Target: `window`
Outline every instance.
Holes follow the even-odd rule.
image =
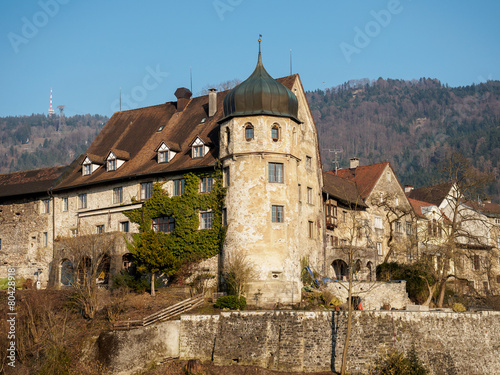
[[[245,137],[246,141],[249,141],[254,139],[254,128],[251,124],[247,124],[245,128]]]
[[[328,229],[334,229],[335,226],[337,226],[337,207],[333,202],[332,200],[328,200],[325,206],[326,225]]]
[[[496,225],[500,225],[500,218],[495,218],[495,223]]]
[[[66,212],[67,211],[69,210],[69,201],[68,197],[64,197],[62,203],[62,211]]]
[[[185,183],[185,179],[177,179],[173,181],[174,183],[174,196],[179,196],[183,194],[184,192]]]
[[[71,237],[76,237],[78,234],[78,229],[72,229],[71,232]]]
[[[442,236],[442,228],[441,223],[438,223],[435,218],[431,221],[430,219],[428,222],[428,235],[441,238]]]
[[[129,231],[129,221],[124,221],[126,222],[120,222],[120,231],[123,232],[128,233]]]
[[[158,163],[163,163],[168,162],[168,150],[166,151],[159,151],[158,154]]]
[[[122,203],[123,199],[123,189],[122,187],[118,187],[113,189],[113,204],[117,204]]]
[[[153,183],[151,182],[147,182],[145,183],[141,183],[141,199],[144,200],[148,199],[152,197],[153,185]]]
[[[223,208],[222,211],[222,224],[223,226],[227,226],[227,208]]]
[[[377,242],[376,245],[377,251],[377,255],[381,256],[383,255],[382,248],[382,244],[381,242]]]
[[[50,214],[50,199],[44,199],[42,202],[42,213],[48,214],[49,212]]]
[[[499,248],[500,250],[500,236],[497,236],[497,248]]]
[[[201,180],[200,192],[204,193],[212,191],[213,187],[213,178],[211,177],[204,177]]]
[[[301,197],[302,193],[301,184],[298,184],[298,201],[301,202]]]
[[[92,167],[91,164],[84,164],[83,167],[83,174],[84,176],[89,175],[90,175],[92,171]]]
[[[406,233],[407,235],[411,235],[412,233],[412,226],[411,222],[406,222]]]
[[[224,185],[225,187],[229,187],[230,185],[230,168],[228,167],[227,167],[223,168]]]
[[[85,193],[78,195],[78,207],[79,209],[83,209],[87,208],[87,194]]]
[[[312,161],[312,157],[308,156],[306,156],[306,167],[307,169],[311,169]]]
[[[111,159],[107,161],[107,171],[112,171],[116,170],[116,159]]]
[[[374,222],[375,228],[379,229],[383,229],[383,227],[382,218],[377,216],[374,218]]]
[[[231,140],[231,136],[229,127],[226,127],[226,141],[228,146]]]
[[[105,229],[104,225],[97,225],[96,228],[96,233],[100,234],[104,233]]]
[[[269,182],[274,183],[283,183],[283,164],[281,163],[270,163],[268,164],[269,176]]]
[[[0,240],[0,251],[1,249],[1,238]]]
[[[48,246],[48,234],[47,232],[43,232],[43,246],[46,247]]]
[[[212,229],[213,225],[213,213],[211,212],[202,212],[201,214],[201,218],[200,223],[201,229]]]
[[[313,189],[311,187],[307,187],[307,203],[309,204],[313,204]]]
[[[204,156],[204,146],[202,145],[200,146],[193,146],[193,158],[200,158]]]
[[[170,233],[171,232],[175,229],[175,220],[173,217],[169,216],[164,216],[166,217],[161,217],[153,219],[153,230],[156,232]]]
[[[310,238],[314,238],[314,223],[312,221],[308,221],[308,237]]]
[[[348,212],[344,211],[342,213],[342,222],[345,223],[347,222],[347,213]]]
[[[273,126],[271,130],[271,136],[273,141],[276,142],[279,140],[279,129],[278,125],[273,125]]]
[[[480,259],[479,255],[474,255],[472,261],[472,270],[479,271],[480,269]]]
[[[395,224],[395,231],[398,233],[402,233],[403,231],[403,226],[401,221],[396,221]]]
[[[282,223],[284,222],[283,207],[284,206],[278,205],[272,205],[272,222],[275,223]]]

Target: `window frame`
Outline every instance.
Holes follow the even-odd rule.
[[[113,204],[119,204],[123,203],[123,187],[117,187],[113,188]]]
[[[282,205],[272,205],[271,208],[271,222],[274,223],[284,223],[284,206]]]
[[[283,183],[284,181],[284,164],[282,163],[269,162],[268,165],[268,182],[271,183]]]
[[[50,198],[47,198],[42,200],[42,213],[45,214],[50,214]]]
[[[141,200],[143,200],[143,201],[151,198],[152,197],[153,189],[153,182],[151,181],[147,182],[143,182],[140,184],[140,188],[141,192],[140,191],[141,196]]]
[[[196,146],[192,146],[192,150],[193,154],[192,158],[202,158],[205,156],[204,149],[204,145],[198,145]]]
[[[245,127],[245,139],[246,141],[250,141],[254,139],[254,127],[252,124],[248,123]],[[251,132],[250,136],[249,137],[249,132]]]
[[[307,155],[306,156],[306,169],[309,169],[309,171],[312,167],[312,157]]]
[[[223,168],[223,173],[224,187],[229,187],[230,185],[230,168],[231,167],[227,166]]]
[[[311,186],[310,188],[308,185],[307,190],[307,203],[312,205],[313,204],[314,204],[313,194],[313,190]]]
[[[211,211],[204,211],[200,212],[200,228],[201,230],[206,229],[213,229],[213,212]]]
[[[175,225],[175,218],[172,216],[160,216],[162,217],[153,218],[152,221],[152,230],[156,233],[170,233],[174,231],[176,226]]]
[[[280,128],[277,124],[273,124],[273,125],[271,128],[271,138],[273,142],[278,142],[280,139]]]
[[[383,221],[382,217],[378,216],[375,216],[374,219],[374,228],[377,229],[383,229]],[[379,224],[381,225],[378,225]]]
[[[376,242],[377,257],[378,256],[383,256],[383,253],[382,242]]]
[[[97,234],[101,234],[105,233],[105,225],[103,224],[100,224],[96,225],[96,232]]]
[[[313,239],[314,239],[314,222],[312,221],[308,221],[308,238]]]
[[[127,233],[129,233],[130,229],[130,222],[128,221],[122,221],[124,222],[120,222],[120,232]]]
[[[83,164],[83,173],[82,171],[83,176],[87,176],[92,174],[92,164],[90,163],[85,163],[87,164]]]
[[[82,194],[78,194],[78,209],[86,209],[87,207],[87,193],[80,193]]]
[[[162,151],[158,151],[158,163],[167,163],[169,160],[169,150],[164,150]]]
[[[112,158],[107,160],[107,172],[114,171],[117,169],[117,162],[116,158]]]
[[[185,184],[185,179],[183,178],[179,178],[181,179],[174,179],[173,182],[174,185],[173,196],[181,196],[184,194]]]
[[[63,197],[62,200],[62,211],[64,212],[68,212],[69,210],[69,198],[67,197]]]
[[[200,181],[200,192],[203,193],[208,193],[212,191],[213,189],[213,177],[211,176],[204,176],[206,177],[202,177]]]

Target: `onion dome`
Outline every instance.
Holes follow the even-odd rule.
[[[243,82],[231,90],[225,97],[223,102],[224,116],[223,121],[236,117],[256,115],[267,115],[283,117],[288,117],[295,121],[300,122],[297,118],[298,106],[298,102],[295,94],[282,84],[272,78],[265,69],[262,62],[259,39],[259,52],[257,65],[253,73]]]

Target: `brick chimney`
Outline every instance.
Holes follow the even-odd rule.
[[[181,87],[176,90],[174,94],[176,96],[177,100],[177,112],[182,112],[187,105],[192,95],[191,91],[185,87]]]
[[[356,169],[359,165],[359,158],[351,158],[350,161],[350,169]]]
[[[209,91],[209,106],[208,113],[209,117],[212,117],[217,111],[217,89],[213,88],[210,88]]]

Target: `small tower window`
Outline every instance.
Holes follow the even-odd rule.
[[[247,124],[245,128],[245,137],[246,141],[249,141],[254,139],[254,128],[251,124]]]
[[[230,134],[230,130],[228,126],[226,129],[226,137],[227,145],[229,145],[231,139]]]
[[[279,139],[280,134],[279,133],[279,126],[275,124],[272,128],[271,131],[272,140],[275,142],[277,142]]]

